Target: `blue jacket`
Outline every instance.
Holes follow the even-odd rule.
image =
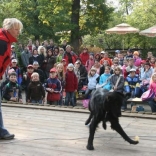
[[[96,88],[97,80],[97,79],[99,76],[97,73],[93,76],[88,76],[88,89],[90,89],[91,90]]]
[[[100,76],[99,84],[102,84],[106,82],[108,80],[108,81],[106,85],[103,86],[103,89],[105,89],[109,91],[111,88],[110,80],[107,79],[109,79],[111,75],[112,74],[105,74],[105,73]]]

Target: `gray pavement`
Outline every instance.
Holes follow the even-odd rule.
[[[88,151],[86,148],[87,140],[89,132],[88,127],[84,125],[84,123],[88,116],[88,113],[84,113],[70,112],[50,110],[36,109],[29,109],[13,107],[8,107],[2,106],[3,113],[5,126],[9,129],[10,132],[15,133],[16,137],[13,141],[0,141],[0,156],[61,156],[59,155],[66,156],[156,156],[156,120],[149,119],[145,119],[130,117],[132,118],[122,117],[120,119],[120,123],[127,134],[132,138],[139,136],[141,142],[137,145],[131,145],[123,140],[115,131],[111,130],[109,122],[107,124],[107,129],[108,130],[104,131],[100,123],[95,135],[94,143],[95,151]]]

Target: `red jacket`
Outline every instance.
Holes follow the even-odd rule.
[[[13,42],[17,42],[16,38],[13,37],[9,32],[4,29],[1,28],[0,31],[0,78],[1,78],[5,71],[8,66],[9,64],[10,66],[11,58],[11,43]]]
[[[65,76],[65,91],[68,92],[75,92],[73,91],[77,90],[78,86],[78,81],[76,76],[74,72],[75,71],[68,71],[67,69],[67,72]]]
[[[85,65],[87,60],[89,59],[89,55],[88,52],[84,53],[83,51],[80,55],[81,60],[83,65]]]
[[[74,52],[70,52],[71,57],[72,61],[73,62],[69,62],[68,56],[67,53],[69,52],[65,52],[64,57],[63,55],[63,59],[67,60],[66,61],[67,66],[69,63],[73,63],[74,64],[76,62],[77,56]]]

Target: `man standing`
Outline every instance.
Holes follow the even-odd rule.
[[[11,43],[16,42],[17,42],[17,38],[21,31],[23,27],[22,23],[17,19],[15,18],[5,18],[3,22],[3,28],[0,29],[0,78],[1,78],[9,64],[10,64],[11,60]],[[11,134],[4,128],[2,115],[1,104],[1,94],[0,96],[0,139],[6,139],[4,140],[12,139],[14,138],[14,134]]]

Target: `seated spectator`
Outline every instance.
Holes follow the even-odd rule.
[[[115,57],[118,57],[118,54],[120,54],[120,50],[115,50]]]
[[[139,55],[139,52],[138,51],[134,51],[133,55],[134,59],[134,64],[136,67],[140,67],[141,63],[141,59]]]
[[[31,80],[31,76],[34,71],[33,65],[28,65],[27,67],[27,71],[23,76],[23,78],[21,84],[21,88],[25,91],[26,97],[26,103],[27,101],[27,88]]]
[[[63,57],[64,51],[63,47],[62,49],[61,47],[59,50],[58,56],[57,54],[56,61],[57,63],[61,63]]]
[[[96,60],[97,60],[99,63],[101,59],[101,55],[98,53],[97,53],[94,58]]]
[[[127,73],[126,68],[128,65],[128,60],[126,59],[124,59],[122,69],[122,73],[124,77],[124,80],[127,76]]]
[[[154,91],[155,95],[156,95],[156,73],[154,73],[151,78],[149,89],[152,89]],[[155,113],[156,111],[156,96],[155,96],[153,100],[149,101],[148,102],[149,106],[150,106],[153,113]]]
[[[36,105],[36,104],[43,105],[43,104],[45,100],[45,91],[43,86],[42,85],[42,84],[39,79],[39,74],[35,72],[31,75],[31,82],[29,83],[27,91],[28,91],[27,94],[28,102],[30,102]]]
[[[124,59],[129,60],[127,59],[132,59],[133,57],[133,50],[132,49],[128,49],[127,52],[127,54]]]
[[[145,67],[146,60],[142,60],[141,63],[141,65],[139,69],[139,74],[140,72],[139,76],[140,80],[142,80],[144,75]]]
[[[147,58],[146,61],[150,61],[151,57],[153,57],[153,53],[149,51],[147,54]]]
[[[88,99],[88,96],[94,92],[96,88],[96,86],[99,81],[99,74],[97,74],[97,72],[96,68],[92,67],[88,74],[88,85],[87,89],[85,93],[85,99]]]
[[[146,62],[144,65],[144,72],[142,74],[142,79],[141,77],[142,82],[141,83],[141,87],[142,93],[148,90],[149,85],[151,77],[153,73],[153,67],[150,66],[150,63]]]
[[[104,52],[104,56],[100,61],[101,66],[102,65],[104,60],[107,60],[108,61],[110,66],[112,66],[112,61],[108,56],[108,52]]]
[[[18,102],[22,102],[22,98],[21,91],[20,87],[17,82],[17,74],[15,72],[11,72],[9,76],[9,82],[5,85],[3,94],[3,98],[8,101]]]
[[[104,58],[105,51],[101,51],[100,54],[100,60]]]
[[[112,68],[111,74],[113,74],[116,67],[122,68],[121,67],[120,63],[119,65],[119,60],[116,56],[113,60],[113,65],[112,63],[111,70]]]
[[[152,56],[149,61],[150,65],[154,68],[155,66],[156,58],[153,56]]]
[[[45,82],[45,78],[46,79],[44,74],[42,70],[40,69],[39,68],[39,64],[36,60],[33,64],[34,72],[37,72],[39,75],[39,79],[42,84]]]
[[[52,68],[50,71],[50,76],[47,80],[45,87],[47,92],[48,92],[47,95],[47,104],[54,105],[58,105],[58,101],[60,100],[60,93],[62,90],[61,83],[57,77],[57,72],[55,68]]]
[[[114,70],[114,74],[111,76],[110,81],[111,86],[114,91],[118,92],[123,93],[124,85],[124,77],[120,74],[122,74],[122,71],[120,67],[116,67]],[[118,80],[119,78],[119,82]]]
[[[119,65],[123,66],[124,58],[122,53],[118,53],[117,58],[118,56],[119,61]]]
[[[110,72],[111,68],[108,66],[106,66],[105,69],[104,75],[103,73],[100,77],[99,83],[100,85],[105,83],[105,85],[103,86],[103,90],[104,88],[105,92],[108,92],[111,88],[110,80],[111,76]]]
[[[22,79],[22,73],[21,69],[17,66],[17,59],[13,59],[11,62],[11,64],[10,69],[14,69],[14,71],[15,71],[17,75],[16,74],[17,78],[17,82],[20,86],[21,85]]]
[[[134,64],[134,59],[132,58],[131,57],[128,61],[128,66],[126,67],[126,71],[124,72],[127,72],[123,74],[126,75],[126,78],[129,74],[131,69],[135,69],[136,70],[136,74],[140,75],[139,74],[139,70]]]
[[[97,74],[100,74],[100,71],[101,65],[98,60],[95,60],[95,62],[93,66],[95,69],[96,67],[97,72],[96,70]]]
[[[74,65],[70,63],[69,65],[68,63],[67,70],[67,71],[65,75],[65,93],[66,91],[65,103],[66,107],[67,105],[68,107],[70,102],[70,105],[74,107],[76,104],[74,99],[75,95],[75,92],[77,92],[78,86],[78,81],[76,76],[74,72]]]
[[[92,67],[93,66],[95,61],[94,58],[94,54],[92,53],[90,53],[89,58],[86,62],[85,66],[87,71],[88,73]]]
[[[106,66],[110,66],[108,61],[106,60],[104,60],[103,63],[100,68],[100,73],[99,74],[100,76],[104,73],[105,69]]]
[[[83,50],[80,55],[80,59],[82,60],[82,65],[85,65],[87,60],[89,59],[89,55],[88,50],[87,48],[83,48]]]
[[[125,93],[126,97],[125,95],[125,100],[122,106],[123,111],[124,110],[127,109],[127,100],[130,98],[140,97],[140,81],[138,75],[136,73],[136,69],[132,69],[134,68],[130,69],[129,74],[126,78],[125,80],[124,89]],[[133,106],[133,103],[131,103],[131,106]]]

